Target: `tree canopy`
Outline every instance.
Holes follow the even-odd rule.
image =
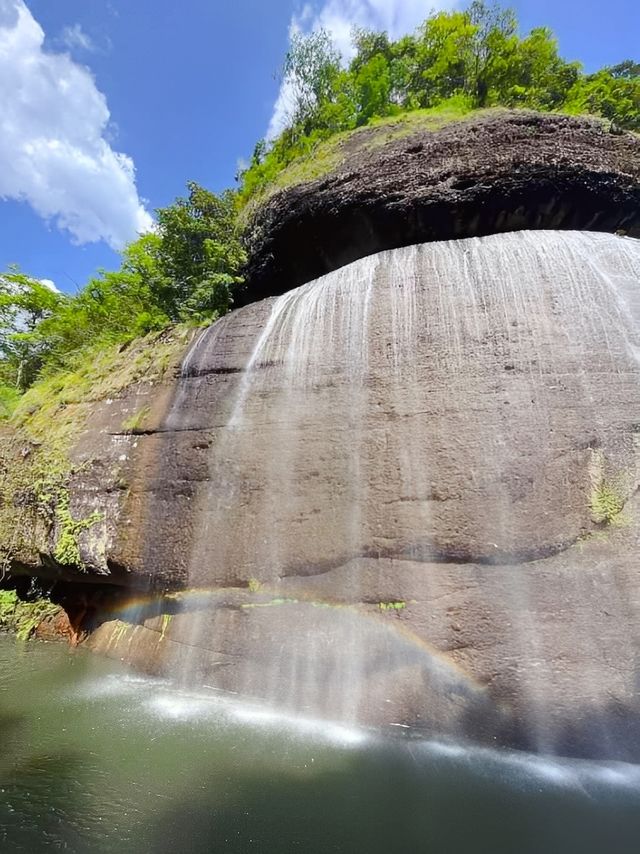
[[[100,271],[75,296],[64,295],[13,267],[0,278],[0,416],[9,410],[17,395],[26,389],[40,374],[71,367],[86,351],[115,342],[123,342],[176,322],[208,323],[227,311],[232,303],[233,286],[240,283],[245,256],[237,230],[235,193],[227,192],[218,196],[192,182],[188,184],[188,195],[157,211],[157,230],[140,237],[124,249],[119,271]]]

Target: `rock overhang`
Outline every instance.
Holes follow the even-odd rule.
[[[601,120],[507,110],[456,122],[438,131],[421,131],[377,147],[358,146],[329,176],[280,191],[255,210],[247,229],[248,262],[246,287],[237,297],[237,305],[282,293],[365,256],[408,245],[528,229],[559,229],[601,231],[640,237],[640,136],[632,133],[612,133]]]

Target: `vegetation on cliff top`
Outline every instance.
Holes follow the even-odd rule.
[[[271,188],[296,182],[295,170],[283,181],[282,172],[291,164],[317,152],[319,143],[378,121],[421,109],[435,110],[448,103],[460,115],[471,110],[498,106],[601,116],[621,128],[640,130],[640,65],[631,59],[586,75],[578,62],[567,62],[559,56],[557,40],[548,28],[535,28],[525,36],[519,35],[515,12],[475,0],[465,11],[432,13],[415,34],[392,42],[387,34],[355,29],[352,36],[354,57],[345,68],[327,33],[321,30],[306,36],[295,34],[284,65],[284,86],[290,97],[288,120],[280,136],[269,144],[258,142],[250,166],[241,176],[241,199],[244,204]],[[316,176],[323,166],[315,164]]]
[[[218,196],[192,183],[187,197],[157,212],[158,222],[157,232],[144,235],[124,249],[120,271],[99,273],[77,295],[69,296],[53,291],[42,283],[13,268],[0,277],[0,406],[8,416],[16,404],[17,398],[39,378],[46,378],[58,372],[77,372],[84,362],[93,362],[95,352],[180,322],[198,323],[207,322],[228,310],[233,286],[241,281],[240,271],[245,259],[237,232],[234,196],[229,193]]]
[[[415,33],[393,42],[387,34],[355,29],[353,35],[354,58],[345,66],[325,31],[295,35],[283,67],[285,86],[291,97],[288,120],[279,137],[257,143],[250,166],[239,175],[240,189],[218,195],[190,182],[187,196],[157,211],[157,230],[139,238],[124,250],[119,271],[98,273],[74,297],[61,294],[14,268],[0,276],[0,417],[10,417],[22,394],[38,380],[47,383],[55,375],[77,375],[100,351],[179,322],[197,324],[211,321],[229,309],[246,260],[239,222],[247,219],[247,204],[256,204],[276,189],[321,176],[337,166],[348,149],[379,144],[418,129],[436,129],[476,110],[499,106],[594,114],[608,118],[615,126],[640,130],[640,64],[629,60],[587,75],[578,64],[561,59],[553,33],[540,27],[521,37],[514,12],[476,1],[465,11],[432,13]]]

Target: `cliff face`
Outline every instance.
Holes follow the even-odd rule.
[[[251,255],[245,301],[280,293],[371,253],[429,241],[484,235],[521,229],[564,229],[622,231],[632,236],[640,236],[640,137],[631,133],[611,134],[601,122],[558,115],[506,112],[459,121],[436,132],[421,132],[380,145],[380,129],[362,131],[343,144],[343,162],[327,177],[281,191],[256,211],[250,225],[248,242]]]
[[[5,425],[0,433],[0,555],[5,573],[82,583],[106,583],[112,585],[148,585],[149,577],[132,577],[128,561],[119,562],[120,546],[136,523],[126,513],[133,459],[141,449],[140,438],[156,430],[174,393],[183,353],[189,346],[197,330],[176,329],[147,337],[126,347],[100,353],[92,363],[39,384],[26,395],[12,424]]]
[[[636,628],[629,616],[640,605],[638,487],[640,483],[638,335],[640,252],[632,239],[595,234],[528,232],[396,250],[355,263],[297,292],[244,307],[204,332],[188,354],[170,406],[155,430],[139,437],[131,462],[125,520],[111,559],[138,577],[199,591],[142,609],[136,629],[106,622],[88,642],[94,647],[161,672],[189,673],[210,685],[334,716],[350,714],[370,722],[405,723],[425,729],[587,754],[637,755]],[[609,734],[603,749],[593,739],[599,728]]]
[[[357,151],[335,175],[276,196],[256,215],[253,229],[252,294],[288,292],[246,305],[195,336],[151,342],[149,354],[125,351],[100,390],[40,411],[41,421],[63,425],[68,465],[52,486],[42,487],[46,422],[38,436],[6,432],[1,511],[6,562],[13,572],[130,589],[117,604],[112,597],[77,607],[74,631],[90,628],[89,646],[158,673],[173,673],[310,712],[585,755],[640,757],[640,709],[637,691],[640,441],[640,249],[633,238],[594,233],[532,232],[423,244],[364,258],[380,248],[527,226],[639,231],[640,176],[637,136],[613,136],[592,122],[517,114],[469,123],[374,151]],[[302,279],[336,267],[336,272],[295,292],[288,290]]]

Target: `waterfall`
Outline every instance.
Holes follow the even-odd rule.
[[[285,706],[342,718],[399,720],[465,729],[471,707],[488,703],[486,690],[473,674],[491,666],[481,650],[471,668],[461,646],[443,640],[454,630],[464,634],[474,614],[458,606],[454,584],[474,590],[477,611],[491,611],[492,642],[509,645],[501,654],[511,669],[526,661],[514,682],[530,713],[538,744],[552,751],[544,736],[550,679],[562,704],[561,689],[544,635],[535,624],[543,596],[527,567],[573,548],[590,529],[589,483],[622,470],[621,501],[630,499],[640,483],[640,444],[630,436],[629,401],[640,401],[640,241],[605,234],[532,231],[407,247],[363,259],[264,304],[265,319],[244,356],[219,372],[231,374],[210,446],[205,484],[195,503],[188,583],[191,588],[249,589],[249,599],[230,607],[224,598],[190,619],[187,647],[207,652],[179,660],[181,673]],[[199,339],[182,367],[191,391],[177,396],[181,408],[207,378],[212,359],[232,352],[241,311],[217,323]],[[584,651],[583,680],[599,694],[596,639]],[[575,555],[559,565],[553,586],[575,567]],[[574,593],[582,582],[576,572],[564,592]],[[444,596],[452,603],[446,614],[439,608]]]

